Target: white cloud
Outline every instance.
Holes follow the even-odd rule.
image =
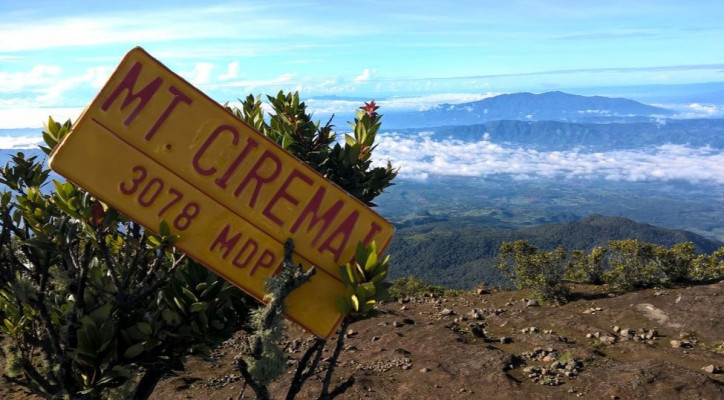
[[[62,79],[56,79],[46,87],[39,90],[42,94],[36,98],[37,102],[42,105],[59,104],[57,103],[67,97],[66,94],[84,87],[97,91],[103,86],[110,76],[112,72],[112,67],[93,67],[87,69],[83,75],[67,77]]]
[[[64,121],[68,119],[75,121],[83,111],[84,107],[50,107],[46,108],[38,107],[22,106],[4,107],[0,103],[0,129],[34,128],[41,127],[48,120],[48,116],[52,116],[57,121]]]
[[[376,103],[381,106],[380,112],[385,113],[391,111],[424,111],[435,107],[443,103],[456,104],[477,101],[500,94],[501,93],[443,93],[441,94],[435,94],[418,96],[400,97],[395,97],[384,99],[376,99]],[[337,114],[348,113],[361,105],[360,100],[330,99],[320,99],[313,96],[305,101],[310,108],[314,113],[331,114]],[[331,80],[326,83],[331,84],[339,83],[338,81]]]
[[[724,104],[703,104],[694,102],[696,103],[680,104],[666,104],[656,105],[658,106],[670,109],[676,111],[674,118],[681,119],[707,118],[718,117],[724,117]]]
[[[210,63],[204,62],[196,62],[193,71],[183,73],[181,74],[191,83],[195,85],[201,85],[209,83],[211,78],[211,73],[214,69],[214,65]]]
[[[507,147],[484,140],[473,142],[465,142],[457,140],[432,140],[428,135],[406,136],[395,133],[383,133],[378,136],[378,145],[375,155],[376,162],[381,166],[389,160],[395,166],[400,168],[400,177],[418,179],[433,175],[484,177],[489,175],[506,174],[523,179],[538,177],[573,179],[605,179],[619,181],[659,181],[680,180],[694,182],[724,183],[724,154],[709,147],[696,148],[682,145],[667,144],[645,149],[620,150],[604,152],[584,152],[579,149],[546,152],[517,147]]]
[[[238,78],[240,74],[240,68],[239,63],[238,61],[234,61],[230,63],[229,63],[227,67],[227,71],[226,73],[219,76],[219,80],[229,80]]]
[[[0,136],[0,149],[22,150],[23,149],[37,149],[38,145],[42,144],[42,138],[40,134],[32,136]]]
[[[11,92],[19,92],[49,85],[57,79],[61,72],[60,66],[36,65],[30,71],[24,72],[14,72],[12,73],[0,71],[0,92],[8,93]]]
[[[374,72],[375,71],[368,68],[365,68],[362,73],[354,78],[353,81],[355,83],[361,83],[369,81],[371,77]]]

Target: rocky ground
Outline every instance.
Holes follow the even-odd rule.
[[[577,288],[578,298],[565,305],[540,305],[526,298],[526,292],[506,292],[464,295],[446,298],[418,297],[382,304],[380,317],[353,324],[348,332],[336,374],[336,384],[353,376],[356,383],[340,398],[361,399],[556,399],[574,398],[595,399],[724,399],[724,281],[714,284],[689,287],[645,290],[612,297],[591,287]],[[186,372],[163,379],[152,399],[238,399],[243,385],[233,359],[239,354],[242,332],[216,350],[214,362],[190,359]],[[285,343],[290,371],[312,340],[307,334],[293,327]],[[319,373],[297,398],[315,399],[326,364],[322,363]],[[286,385],[291,378],[291,372],[272,387],[275,398],[283,398]],[[12,390],[0,389],[1,399]],[[251,389],[241,398],[254,398]]]

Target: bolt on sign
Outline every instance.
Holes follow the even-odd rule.
[[[294,291],[287,299],[287,317],[316,335],[327,338],[334,334],[343,317],[334,308],[334,297],[343,295],[345,287],[338,275],[338,266],[353,259],[357,243],[377,242],[382,253],[395,232],[393,226],[372,210],[229,112],[138,47],[127,54],[103,88],[49,158],[51,168],[150,230],[155,232],[163,219],[179,237],[177,247],[260,301],[265,296],[265,280],[279,271],[283,257],[285,240],[292,238],[295,244],[294,262],[318,268],[312,280]]]

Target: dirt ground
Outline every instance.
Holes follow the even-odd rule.
[[[592,288],[577,288],[578,298],[563,306],[548,305],[538,306],[526,300],[526,292],[502,292],[482,295],[470,294],[448,298],[421,297],[382,304],[380,316],[352,325],[339,361],[333,385],[354,376],[355,382],[339,399],[556,399],[576,398],[597,399],[724,399],[724,373],[715,371],[724,369],[724,281],[714,284],[679,288],[649,289],[611,297]],[[152,399],[238,399],[243,385],[233,359],[239,352],[242,336],[240,332],[215,351],[214,362],[190,358],[185,372],[165,378],[154,393]],[[288,356],[289,373],[272,387],[274,398],[283,398],[295,364],[312,340],[309,335],[291,326],[289,336],[284,342]],[[317,374],[299,395],[300,399],[316,399],[327,363],[323,362]],[[0,396],[28,397],[4,383]],[[253,392],[248,388],[242,398],[253,398]],[[715,372],[711,373],[702,368],[713,366]]]

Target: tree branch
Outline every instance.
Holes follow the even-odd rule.
[[[287,393],[286,400],[293,400],[299,392],[308,378],[313,375],[316,368],[321,357],[322,352],[326,344],[326,340],[318,338],[316,338],[314,343],[307,350],[300,360],[294,376],[291,382]],[[311,356],[316,353],[315,359],[311,365],[308,366]]]
[[[338,359],[342,349],[344,338],[345,333],[351,322],[350,318],[345,318],[343,321],[339,331],[338,338],[335,348],[334,352],[329,362],[329,366],[323,381],[323,385],[321,393],[319,398],[325,400],[333,398],[329,393],[329,388],[331,381],[332,376]]]

